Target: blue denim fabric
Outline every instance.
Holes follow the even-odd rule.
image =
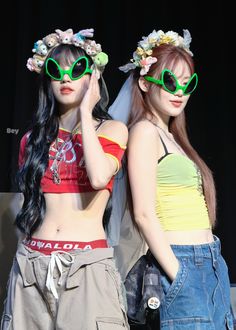
[[[173,282],[162,272],[161,281],[165,295],[160,308],[161,330],[224,330],[228,329],[233,330],[233,317],[231,313],[230,296],[230,285],[227,266],[221,254],[221,246],[219,238],[214,235],[214,242],[208,244],[194,245],[173,245],[171,246],[175,254],[179,261],[180,266],[176,277]]]

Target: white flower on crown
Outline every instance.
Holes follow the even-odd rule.
[[[139,42],[138,45],[138,46],[144,50],[145,51],[147,51],[151,49],[152,47],[148,39],[149,38],[145,38]]]

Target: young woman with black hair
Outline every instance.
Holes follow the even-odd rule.
[[[127,127],[120,121],[112,120],[106,110],[108,99],[105,83],[102,77],[102,72],[108,60],[107,55],[101,50],[101,46],[90,39],[93,35],[93,29],[82,30],[74,35],[72,29],[64,31],[59,30],[36,42],[33,50],[34,56],[27,61],[27,68],[40,74],[39,102],[32,126],[21,140],[20,149],[18,183],[24,198],[23,206],[16,218],[16,224],[24,236],[18,247],[8,282],[8,292],[1,324],[1,330],[12,329],[71,329],[129,329],[125,309],[125,303],[122,284],[113,259],[113,248],[108,245],[105,229],[107,216],[109,212],[108,202],[112,191],[115,174],[119,169],[126,146],[128,135]]]

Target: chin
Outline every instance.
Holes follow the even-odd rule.
[[[182,108],[180,109],[174,109],[170,112],[170,116],[175,117],[176,117],[182,113],[184,109]]]

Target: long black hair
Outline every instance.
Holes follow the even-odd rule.
[[[59,113],[57,103],[54,97],[51,86],[51,80],[45,72],[45,68],[43,67],[40,74],[38,105],[32,121],[32,126],[27,141],[25,152],[25,163],[20,167],[16,177],[18,187],[24,196],[24,201],[21,209],[17,215],[15,220],[15,224],[27,237],[31,237],[34,231],[39,227],[43,220],[45,212],[45,198],[40,186],[41,180],[48,165],[49,157],[49,147],[56,138],[58,134],[59,124]],[[85,56],[89,58],[90,66],[93,60],[80,48],[70,45],[61,44],[54,48],[49,55],[60,63],[64,63],[69,66],[76,59],[81,56]],[[93,110],[92,114],[95,119],[99,121],[103,120],[112,119],[108,113],[106,108],[109,100],[107,89],[104,81],[101,75],[99,82],[101,98]],[[103,219],[104,226],[111,211],[111,206],[108,202]]]

